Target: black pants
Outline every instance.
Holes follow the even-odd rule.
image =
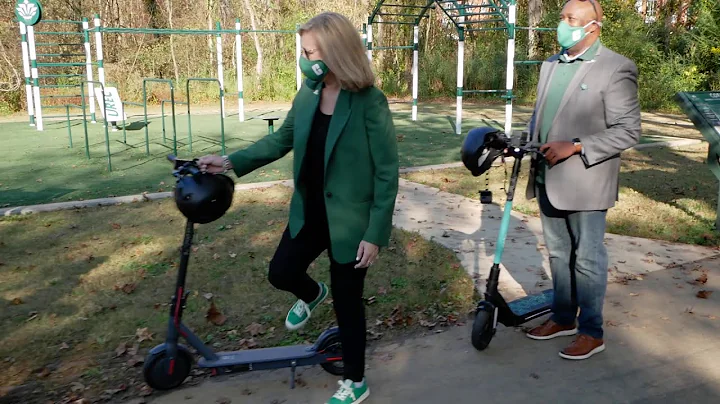
[[[356,261],[342,265],[333,259],[327,224],[312,220],[311,224],[307,224],[293,240],[287,227],[269,267],[269,281],[276,288],[293,293],[298,298],[308,303],[316,299],[320,292],[319,285],[306,272],[309,266],[323,251],[328,250],[330,258],[331,283],[330,287],[343,350],[344,378],[359,382],[363,381],[365,364],[366,328],[365,307],[362,299],[367,268],[354,268]]]

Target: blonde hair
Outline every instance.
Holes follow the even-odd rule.
[[[315,33],[319,48],[323,55],[323,60],[343,88],[349,91],[358,91],[374,85],[375,77],[365,51],[360,35],[349,19],[340,14],[332,12],[324,12],[307,21],[298,31],[301,36],[307,32]]]

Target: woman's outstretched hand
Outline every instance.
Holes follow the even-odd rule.
[[[199,167],[202,172],[208,172],[214,174],[222,173],[226,170],[223,166],[223,160],[222,156],[212,155],[206,155],[198,158],[197,163]]]
[[[356,264],[355,268],[366,268],[373,264],[374,261],[378,255],[379,251],[379,247],[371,243],[365,241],[361,241],[358,249],[357,256],[358,264]]]

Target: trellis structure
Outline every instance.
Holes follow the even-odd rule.
[[[457,69],[456,114],[455,133],[461,135],[462,109],[463,94],[475,93],[498,93],[506,100],[504,131],[509,137],[512,133],[512,106],[515,64],[538,64],[543,62],[535,61],[515,60],[515,38],[517,30],[551,31],[555,28],[544,28],[522,27],[516,25],[517,0],[478,0],[480,4],[471,4],[473,0],[383,0],[379,0],[368,20],[367,29],[367,46],[368,58],[372,60],[372,50],[407,48],[413,48],[412,81],[412,119],[417,120],[419,31],[419,25],[430,9],[439,9],[443,14],[445,20],[457,30],[458,42]],[[508,37],[506,75],[506,85],[504,89],[477,90],[464,90],[464,45],[466,32],[506,31]],[[373,47],[373,24],[388,24],[413,25],[413,46]],[[397,4],[401,1],[407,4]]]

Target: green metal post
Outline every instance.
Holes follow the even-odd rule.
[[[173,130],[173,151],[176,156],[177,154],[176,123],[175,116],[175,110],[174,87],[172,80],[166,79],[160,79],[146,78],[143,79],[144,119],[145,132],[146,144],[146,154],[149,155],[149,138],[148,129],[147,106],[147,93],[146,88],[147,82],[154,82],[165,83],[169,84],[170,88],[171,98],[172,120]]]
[[[72,136],[70,118],[69,110],[70,106],[66,104],[65,106],[66,110],[66,114],[67,124],[69,143],[69,146],[72,150],[73,146]]]
[[[191,112],[190,83],[191,81],[208,82],[215,82],[219,84],[220,106],[221,135],[221,151],[223,155],[226,153],[225,143],[224,128],[224,114],[222,98],[223,100],[223,93],[222,86],[218,79],[210,78],[188,78],[186,84],[187,103],[188,125],[189,152],[192,152],[192,145],[191,122]]]
[[[88,134],[87,127],[86,105],[85,98],[81,96],[81,104],[82,114],[83,120],[82,118],[84,130],[85,140],[86,155],[87,159],[90,159],[89,146]],[[84,95],[84,83],[81,83],[81,91]]]
[[[99,81],[95,81],[83,80],[81,83],[81,97],[83,104],[83,119],[85,119],[84,101],[85,95],[84,90],[85,84],[90,82],[101,87],[101,94],[104,101],[105,99],[105,89],[103,84]],[[110,152],[109,141],[109,134],[108,129],[109,123],[106,118],[104,124],[105,134],[105,138],[106,150],[108,162],[108,168],[109,172],[112,172],[111,156]],[[107,110],[106,106],[107,102],[103,102],[103,116],[107,118]],[[87,143],[87,137],[86,140]]]

